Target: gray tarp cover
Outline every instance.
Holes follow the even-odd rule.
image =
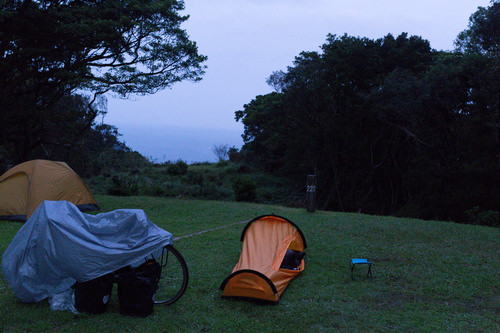
[[[2,271],[5,278],[13,288],[17,297],[24,302],[37,302],[68,290],[77,281],[84,282],[114,271],[128,265],[136,266],[152,254],[158,256],[165,245],[172,243],[172,235],[151,222],[142,210],[134,209],[122,209],[96,215],[83,214],[73,203],[65,201],[44,201],[17,233],[2,257]]]

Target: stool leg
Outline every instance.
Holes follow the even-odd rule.
[[[367,279],[369,276],[369,278],[373,278],[371,269],[372,265],[370,262],[368,269],[367,275]]]

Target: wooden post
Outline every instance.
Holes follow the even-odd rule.
[[[316,176],[314,175],[308,175],[307,178],[306,200],[306,208],[308,212],[314,212],[316,208],[315,200],[316,184]]]

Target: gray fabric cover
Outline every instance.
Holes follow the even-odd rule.
[[[13,288],[17,297],[23,302],[37,302],[67,290],[77,281],[84,282],[114,271],[128,265],[136,266],[152,255],[158,258],[163,247],[172,243],[172,235],[151,222],[142,210],[134,209],[122,209],[96,215],[83,214],[74,204],[66,201],[44,201],[18,232],[2,257],[2,271],[5,278]]]

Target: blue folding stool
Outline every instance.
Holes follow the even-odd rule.
[[[354,281],[354,278],[353,273],[355,265],[368,265],[368,269],[367,273],[366,278],[373,278],[372,272],[371,269],[372,264],[369,260],[365,259],[351,259],[350,264],[351,273],[351,277]]]

